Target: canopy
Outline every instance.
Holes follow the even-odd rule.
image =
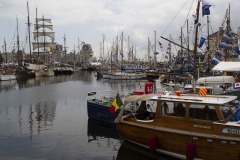
[[[211,69],[214,71],[224,71],[233,72],[240,71],[240,62],[231,62],[228,61],[224,62],[219,62],[216,66]]]

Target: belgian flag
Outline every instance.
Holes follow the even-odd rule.
[[[112,114],[113,116],[115,114],[116,110],[120,108],[123,104],[121,99],[118,93],[117,93],[116,97],[111,105],[110,110],[109,110]]]

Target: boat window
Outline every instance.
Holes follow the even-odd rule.
[[[162,107],[163,105],[162,110],[162,114],[168,116],[184,117],[185,117],[185,111],[186,105],[184,103],[170,102],[163,102]]]
[[[200,104],[191,104],[189,107],[189,117],[193,119],[207,120],[210,121],[218,121],[218,116],[216,111],[214,107],[212,106]]]

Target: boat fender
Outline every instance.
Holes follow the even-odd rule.
[[[186,150],[186,160],[193,160],[195,156],[196,152],[196,148],[194,144],[190,143],[188,145],[187,143]]]
[[[152,135],[149,139],[149,150],[152,152],[156,152],[157,144],[157,137],[154,135]]]

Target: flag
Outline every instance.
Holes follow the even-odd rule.
[[[180,96],[181,91],[180,93],[180,91],[176,91],[175,94],[178,96]]]
[[[112,113],[113,116],[118,108],[119,109],[123,104],[121,99],[118,93],[117,93],[116,97],[112,103],[109,111]]]
[[[159,42],[158,41],[161,51],[163,51],[163,45]]]
[[[169,43],[167,49],[167,50],[171,51],[171,43]]]
[[[205,38],[203,37],[201,37],[199,45],[199,47],[200,49],[203,45],[205,41]]]
[[[238,48],[240,51],[240,39],[238,39]]]
[[[234,89],[240,88],[240,82],[236,82],[238,83],[234,83]]]
[[[223,42],[219,44],[218,48],[230,49],[231,50],[232,49],[232,45],[227,44]]]
[[[212,65],[217,65],[219,62],[219,60],[214,57],[211,62]]]
[[[198,94],[201,96],[206,96],[207,94],[207,89],[205,88],[201,88],[200,87],[199,92]]]
[[[239,56],[240,54],[240,52],[239,47],[236,47],[236,54],[237,52]]]
[[[238,44],[236,48],[236,52],[240,55],[240,39],[238,39]]]
[[[159,42],[159,44],[160,48],[163,48],[162,44]]]
[[[224,54],[220,51],[216,51],[215,54],[215,56],[222,57]]]
[[[206,0],[202,0],[202,16],[206,15],[210,15],[210,9],[209,9],[212,5],[214,8],[214,4]]]

